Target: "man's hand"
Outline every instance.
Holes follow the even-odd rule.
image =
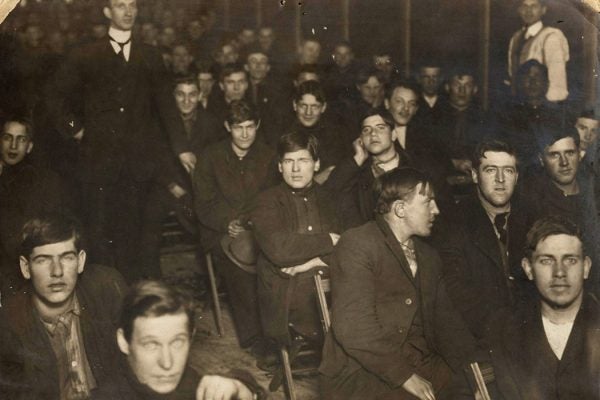
[[[316,267],[326,267],[328,266],[320,257],[316,257],[302,264],[292,267],[282,268],[281,271],[289,275],[293,276],[299,273],[305,272]]]
[[[77,142],[81,142],[82,139],[84,134],[84,128],[81,128],[73,137]]]
[[[415,396],[421,400],[435,400],[434,390],[430,382],[424,379],[417,374],[413,374],[402,386],[403,389]]]
[[[335,233],[329,233],[330,236],[333,244],[334,246],[337,245],[338,240],[339,242],[340,235]]]
[[[201,380],[196,392],[196,400],[248,400],[252,400],[256,397],[253,394],[244,384],[237,380],[220,376],[212,375],[206,375]]]
[[[187,194],[187,191],[177,184],[173,183],[168,186],[168,188],[170,192],[174,197],[178,199],[182,197]]]
[[[239,219],[235,219],[230,222],[228,226],[228,235],[233,238],[237,237],[240,233],[246,230],[242,225]]]
[[[369,157],[369,153],[367,151],[361,138],[360,137],[353,141],[354,155],[354,159],[356,163],[360,168]]]
[[[192,173],[195,167],[197,160],[195,154],[191,152],[185,152],[179,154],[178,157],[181,163],[188,173]]]

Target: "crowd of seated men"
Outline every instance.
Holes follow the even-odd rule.
[[[180,1],[95,0],[22,1],[0,27],[0,397],[10,399],[265,399],[266,393],[247,372],[234,369],[227,374],[199,376],[187,361],[195,331],[194,302],[162,280],[160,255],[163,221],[174,212],[183,228],[193,234],[200,252],[210,255],[226,293],[239,346],[254,355],[258,368],[278,374],[280,348],[296,349],[307,343],[322,353],[319,375],[322,399],[600,399],[600,271],[600,184],[599,117],[568,94],[569,43],[560,30],[543,24],[547,0],[519,0],[516,9],[524,25],[507,44],[508,83],[505,96],[491,97],[489,110],[479,104],[476,66],[430,59],[420,62],[413,77],[400,74],[385,49],[359,58],[348,41],[332,43],[330,61],[318,36],[306,36],[296,49],[284,49],[271,26],[222,31],[215,24],[215,11]],[[331,330],[323,334],[312,276],[323,271],[331,278]]]

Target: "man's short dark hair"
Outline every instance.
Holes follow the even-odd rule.
[[[197,77],[200,73],[204,73],[211,74],[213,78],[216,78],[217,73],[213,64],[206,62],[199,61],[201,62],[195,62],[196,68],[196,75]]]
[[[596,120],[600,119],[596,117],[596,115],[595,111],[591,108],[585,108],[587,109],[582,109],[579,113],[577,118],[583,118],[595,120]]]
[[[546,148],[552,145],[558,141],[565,138],[572,138],[577,148],[579,148],[580,142],[580,138],[574,122],[566,118],[550,118],[542,122],[537,129],[537,142],[539,154],[543,155]]]
[[[293,101],[297,103],[301,100],[303,96],[308,94],[313,95],[318,102],[322,103],[326,103],[326,99],[324,90],[322,86],[319,82],[315,81],[305,81],[299,85],[296,89]]]
[[[292,80],[298,80],[299,76],[304,73],[308,73],[317,75],[320,79],[322,78],[321,73],[319,69],[316,65],[310,64],[304,64],[302,65],[298,65],[294,68],[292,69],[291,76]]]
[[[1,130],[0,134],[3,134],[6,124],[11,123],[17,123],[24,126],[27,137],[28,136],[29,140],[33,140],[34,136],[34,131],[33,124],[29,117],[17,114],[13,114],[0,118],[0,126]]]
[[[244,67],[241,63],[229,63],[224,66],[221,70],[219,76],[219,80],[222,84],[224,82],[225,78],[235,73],[240,73],[240,72],[244,73],[247,78],[247,72]]]
[[[387,110],[383,110],[380,108],[374,108],[372,107],[360,116],[359,128],[362,129],[362,125],[365,120],[370,117],[375,116],[380,116],[385,124],[389,126],[393,131],[395,124],[393,118]]]
[[[517,70],[516,74],[517,82],[521,83],[523,78],[527,75],[531,68],[536,67],[540,69],[544,78],[545,78],[546,82],[548,81],[548,69],[546,66],[535,59],[531,59],[521,64]]]
[[[185,313],[188,317],[188,330],[191,337],[195,328],[195,309],[192,298],[183,292],[161,281],[155,280],[143,280],[133,285],[123,301],[119,322],[119,326],[123,331],[124,336],[128,343],[131,341],[135,319],[141,317],[160,317],[166,315],[172,315],[181,313]]]
[[[412,91],[418,99],[421,94],[420,86],[412,79],[394,79],[386,86],[385,91],[385,98],[389,100],[393,94],[396,89],[400,88],[404,88]]]
[[[253,55],[254,54],[260,54],[268,58],[269,60],[269,56],[266,51],[262,49],[258,43],[254,43],[246,48],[244,51],[242,59],[247,63],[248,61],[249,56]]]
[[[512,156],[517,160],[518,160],[517,154],[515,148],[508,143],[499,140],[491,139],[479,143],[476,147],[472,155],[471,162],[472,160],[472,167],[477,170],[481,164],[481,160],[485,157],[485,152],[503,152],[508,154]]]
[[[302,150],[308,150],[314,161],[319,160],[319,146],[318,139],[313,135],[295,131],[280,136],[277,146],[277,153],[280,161],[283,159],[286,153]]]
[[[226,120],[230,125],[238,124],[250,120],[258,123],[259,119],[257,111],[253,105],[244,100],[235,100],[230,103],[228,112]]]
[[[381,84],[385,84],[386,80],[384,73],[378,69],[373,66],[368,65],[361,68],[358,72],[356,76],[356,83],[359,85],[365,84],[371,77],[375,77]]]
[[[450,70],[447,76],[448,82],[449,83],[455,78],[459,78],[465,76],[471,76],[473,80],[476,84],[478,80],[478,75],[474,68],[464,64],[455,64]]]
[[[36,247],[62,242],[74,239],[74,244],[77,251],[81,251],[83,242],[81,224],[75,217],[67,214],[53,213],[38,216],[27,221],[24,225],[21,232],[21,241],[18,255],[28,258]]]
[[[540,241],[545,239],[550,236],[564,234],[569,236],[573,236],[578,238],[582,244],[583,253],[585,256],[586,252],[582,238],[582,233],[578,225],[566,217],[559,215],[553,215],[538,219],[532,226],[528,232],[526,237],[525,256],[531,261],[532,255]]]
[[[191,75],[187,75],[175,78],[173,81],[173,89],[176,89],[177,86],[185,84],[190,85],[194,85],[198,88],[199,88],[199,84],[197,79],[194,75],[190,74]]]
[[[423,185],[422,190],[424,190],[428,187],[432,187],[431,179],[423,172],[414,168],[408,167],[400,167],[392,170],[382,175],[376,180],[375,187],[375,192],[377,196],[377,202],[375,210],[377,214],[386,214],[390,212],[392,204],[398,200],[409,200],[414,196],[416,187],[420,183]]]

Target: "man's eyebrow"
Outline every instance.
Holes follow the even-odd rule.
[[[78,253],[74,250],[69,250],[71,251],[68,251],[58,254],[59,257],[64,257],[62,256],[73,254],[71,255],[75,255]],[[47,254],[40,254],[33,257],[34,260],[40,258],[46,258],[53,257],[53,255]]]

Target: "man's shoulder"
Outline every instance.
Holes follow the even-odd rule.
[[[353,246],[359,243],[365,243],[370,245],[377,244],[382,241],[377,238],[382,235],[381,229],[378,226],[376,221],[371,221],[359,226],[351,228],[346,231],[341,235],[340,242],[345,245],[352,244]],[[364,238],[368,238],[367,242]]]
[[[80,292],[84,292],[88,295],[106,297],[106,300],[113,300],[115,297],[119,299],[123,297],[127,288],[123,276],[114,268],[96,264],[86,265],[86,266],[77,283],[77,286]]]

